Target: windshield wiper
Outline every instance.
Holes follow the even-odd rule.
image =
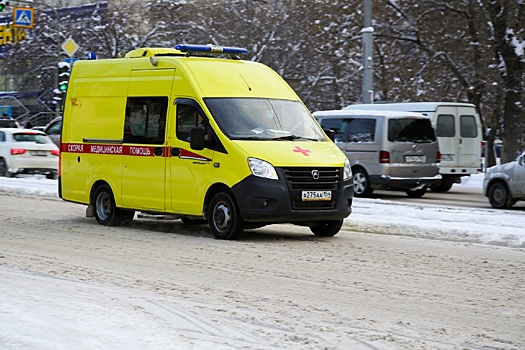
[[[293,135],[289,135],[285,136],[282,136],[274,138],[271,139],[274,140],[279,140],[277,141],[286,140],[292,140],[290,141],[301,139],[303,140],[318,141],[317,139],[313,138],[309,138],[301,136]]]

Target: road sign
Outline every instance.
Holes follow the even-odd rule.
[[[34,8],[30,8],[14,7],[13,14],[13,27],[22,28],[33,28],[34,26]]]
[[[62,48],[66,53],[69,57],[72,57],[78,49],[79,47],[74,40],[70,37],[62,44]]]
[[[3,118],[12,118],[12,106],[0,106],[0,117]]]
[[[64,61],[65,62],[69,64],[70,66],[71,67],[72,67],[74,63],[79,59],[77,58],[65,58]]]

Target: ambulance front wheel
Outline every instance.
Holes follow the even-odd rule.
[[[244,223],[232,195],[226,192],[222,192],[215,195],[211,200],[208,206],[208,223],[211,231],[217,239],[232,240],[239,238],[244,229]]]
[[[322,237],[331,237],[336,235],[340,230],[343,224],[343,220],[330,220],[326,221],[322,221],[315,225],[309,226],[310,230],[317,236]]]
[[[102,225],[111,226],[115,226],[132,221],[134,215],[134,211],[128,211],[117,208],[111,188],[105,184],[98,187],[95,192],[93,198],[93,213],[98,223]]]

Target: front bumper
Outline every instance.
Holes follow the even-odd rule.
[[[273,180],[250,175],[232,188],[241,215],[245,221],[257,223],[291,223],[306,224],[317,221],[332,220],[341,220],[350,215],[353,196],[353,178],[345,181],[339,180],[332,190],[332,199],[328,201],[301,201],[301,191],[309,189],[308,185],[302,186],[294,186],[285,176],[281,169],[276,169],[279,174],[279,180]]]

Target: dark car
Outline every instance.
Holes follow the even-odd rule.
[[[5,118],[1,118],[0,121],[0,128],[19,128],[21,127],[20,124],[13,119]]]

